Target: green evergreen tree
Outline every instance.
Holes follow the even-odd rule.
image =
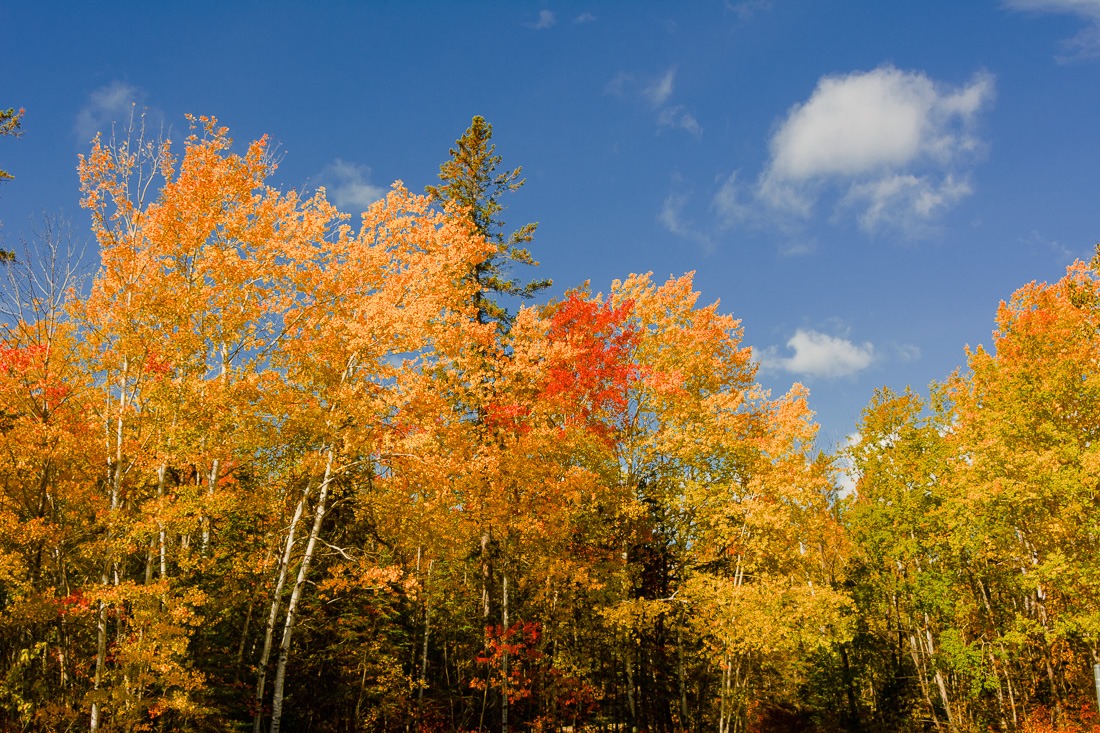
[[[15,110],[13,107],[6,110],[0,110],[0,137],[9,136],[17,137],[21,135],[21,118],[24,113],[23,109]],[[0,262],[12,262],[15,258],[13,252],[0,248]],[[0,182],[10,180],[15,177],[5,170],[0,168]]]
[[[13,136],[17,137],[21,135],[20,127],[22,116],[25,110],[10,108],[6,110],[0,110],[0,137],[7,136]],[[0,181],[9,180],[14,178],[14,176],[0,168]]]
[[[539,265],[524,246],[532,241],[538,223],[528,223],[510,234],[505,234],[505,224],[498,216],[504,207],[500,200],[504,193],[517,191],[526,182],[521,176],[521,167],[498,173],[497,169],[502,159],[492,143],[492,126],[482,116],[474,116],[469,127],[449,152],[452,157],[440,166],[440,186],[426,186],[426,192],[441,202],[453,202],[467,209],[477,231],[496,246],[497,253],[475,267],[471,275],[479,287],[475,300],[481,323],[497,322],[506,330],[513,318],[498,301],[496,296],[530,297],[553,284],[549,279],[534,280],[524,284],[510,273],[512,263],[533,266]]]

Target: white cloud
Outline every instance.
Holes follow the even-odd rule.
[[[553,27],[556,23],[556,19],[555,15],[552,11],[544,9],[540,11],[538,18],[535,22],[525,24],[526,27],[537,30],[547,29]]]
[[[370,167],[349,162],[338,158],[324,168],[319,177],[321,185],[325,186],[330,199],[338,208],[344,211],[362,212],[371,204],[385,196],[386,190],[370,182]]]
[[[791,373],[812,377],[832,378],[850,376],[870,366],[874,359],[874,346],[868,342],[858,345],[847,340],[807,329],[798,329],[787,342],[787,347],[794,352],[792,356],[786,357],[779,356],[774,348],[763,350],[762,359],[765,366],[779,368]]]
[[[574,18],[573,22],[577,24],[589,23],[597,20],[596,16],[591,13],[586,11],[581,13]]]
[[[1100,55],[1100,0],[1004,0],[1007,6],[1016,10],[1038,12],[1068,14],[1077,15],[1089,24],[1075,36],[1063,43],[1068,52],[1067,57],[1060,60],[1076,56],[1087,57]]]
[[[109,134],[113,124],[128,125],[132,116],[142,113],[140,105],[145,95],[140,89],[117,80],[91,92],[86,103],[78,112],[74,122],[74,131],[81,144],[87,143],[98,133]]]
[[[919,177],[909,174],[887,174],[877,180],[853,183],[841,205],[863,209],[858,218],[860,227],[870,233],[887,226],[919,234],[928,221],[947,208],[969,195],[973,191],[966,180],[956,180],[952,173],[937,181],[929,175]]]
[[[691,113],[687,111],[683,105],[677,105],[673,107],[668,107],[661,110],[658,115],[658,123],[659,127],[670,127],[683,129],[697,138],[702,137],[702,128],[695,117]]]
[[[713,205],[728,225],[756,220],[786,226],[809,219],[820,200],[830,196],[839,213],[853,211],[861,227],[868,232],[891,226],[914,236],[926,231],[928,223],[972,192],[967,173],[984,146],[975,131],[978,116],[994,99],[994,79],[981,72],[961,87],[949,87],[918,72],[906,72],[887,65],[868,71],[821,78],[809,99],[790,108],[770,141],[771,158],[750,191],[736,192],[732,178],[715,195]]]
[[[767,175],[783,181],[798,181],[827,176],[850,176],[907,166],[923,156],[948,163],[962,152],[975,149],[976,143],[966,129],[984,102],[992,97],[992,79],[986,75],[979,75],[967,86],[959,90],[941,90],[924,74],[903,72],[888,65],[869,72],[823,78],[808,101],[793,108],[771,141],[772,159]]]
[[[675,67],[669,69],[659,77],[644,86],[642,90],[642,94],[650,103],[653,107],[662,107],[668,100],[671,96],[674,90],[675,72]]]

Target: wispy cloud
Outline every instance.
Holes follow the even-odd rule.
[[[871,343],[856,344],[846,339],[807,329],[798,329],[786,343],[787,348],[794,353],[789,356],[782,356],[775,347],[761,350],[761,363],[768,368],[774,368],[807,377],[834,378],[850,376],[870,366],[875,359],[875,350]]]
[[[895,344],[893,348],[895,359],[901,363],[911,363],[920,359],[922,354],[921,350],[918,346],[911,344],[903,343],[901,344]]]
[[[759,12],[770,9],[772,5],[771,0],[743,0],[739,2],[734,2],[727,0],[725,4],[725,9],[738,17],[742,21],[747,20]]]
[[[680,192],[669,194],[664,201],[657,218],[659,223],[668,231],[674,235],[697,243],[708,249],[713,248],[713,241],[707,233],[696,228],[684,218],[684,209],[690,199],[687,193]]]
[[[591,23],[597,20],[596,16],[590,12],[585,11],[581,13],[574,18],[573,22],[577,24]]]
[[[875,180],[853,183],[842,202],[842,206],[852,207],[860,212],[857,217],[860,226],[864,231],[871,232],[886,228],[904,231],[915,236],[921,235],[927,226],[941,211],[945,210],[970,194],[973,190],[966,179],[957,179],[950,173],[940,180],[927,176],[917,176],[910,174],[887,174]]]
[[[1005,6],[1016,10],[1046,13],[1071,14],[1077,16],[1087,24],[1077,35],[1063,42],[1066,54],[1058,59],[1063,61],[1079,57],[1091,57],[1100,56],[1100,0],[1005,0]]]
[[[138,88],[117,80],[90,92],[87,100],[78,112],[74,121],[74,133],[81,144],[87,143],[98,133],[109,134],[113,125],[127,125],[133,115],[140,115],[145,97],[144,92]]]
[[[641,100],[655,111],[658,129],[666,128],[681,129],[698,138],[702,138],[703,128],[695,116],[684,104],[670,104],[676,85],[676,67],[672,66],[654,77],[639,77],[623,71],[618,72],[605,86],[605,93],[621,97],[633,97]]]
[[[353,163],[337,158],[325,167],[318,176],[320,185],[324,185],[331,201],[340,209],[347,212],[361,212],[367,209],[369,205],[384,197],[386,193],[384,189],[370,182],[371,169],[367,166]]]
[[[669,69],[660,76],[645,84],[641,91],[643,97],[649,101],[652,106],[657,107],[663,106],[671,96],[674,90],[675,76],[675,67]]]
[[[729,225],[756,218],[772,225],[776,222],[806,222],[822,198],[833,197],[837,215],[853,212],[860,227],[869,233],[890,227],[912,236],[921,236],[936,217],[971,193],[968,171],[985,147],[975,131],[978,115],[992,103],[995,82],[989,74],[979,73],[963,86],[951,87],[934,81],[921,72],[905,72],[888,65],[870,71],[823,77],[807,101],[791,107],[770,141],[770,160],[752,187],[741,186],[736,178],[729,179],[714,197],[714,206]]]
[[[548,29],[552,27],[556,24],[556,16],[551,10],[541,10],[536,21],[524,24],[527,28],[538,30]]]
[[[1080,257],[1059,241],[1050,239],[1041,235],[1037,230],[1033,230],[1029,236],[1020,240],[1023,243],[1037,248],[1046,249],[1054,253],[1060,263],[1065,264],[1069,264]],[[1082,258],[1088,259],[1087,255]]]
[[[677,105],[661,109],[658,115],[658,123],[659,127],[670,127],[682,129],[688,132],[697,138],[702,137],[702,128],[693,114],[687,111],[683,105]]]

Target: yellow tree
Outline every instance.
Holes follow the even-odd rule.
[[[396,415],[400,415],[406,396],[394,386],[404,370],[416,370],[415,360],[399,360],[407,354],[422,355],[437,339],[470,321],[469,288],[462,275],[488,252],[488,246],[464,218],[433,210],[428,197],[411,195],[398,184],[391,193],[364,213],[362,230],[354,236],[344,227],[333,240],[297,259],[298,269],[293,280],[293,307],[283,316],[289,328],[271,358],[286,382],[288,400],[278,421],[301,436],[305,449],[301,457],[304,483],[287,536],[279,578],[284,578],[293,550],[293,536],[304,506],[311,501],[313,515],[286,608],[279,645],[272,705],[272,732],[280,728],[288,656],[297,614],[333,489],[353,483],[356,475],[369,477],[379,457],[378,450]],[[261,681],[256,694],[261,697],[263,668],[267,660],[261,658]],[[264,649],[270,648],[271,615]],[[279,591],[271,608],[278,608]]]
[[[1001,666],[1002,676],[1016,675],[1016,695],[1030,705],[1041,702],[1061,714],[1069,702],[1092,695],[1088,664],[1100,662],[1100,575],[1095,571],[1099,536],[1096,487],[1100,481],[1100,370],[1100,279],[1095,268],[1078,262],[1057,283],[1032,283],[1020,289],[998,309],[993,353],[980,348],[969,353],[970,376],[954,379],[952,386],[959,418],[954,430],[963,457],[957,503],[959,544],[978,568],[1003,569],[987,581],[995,586],[980,589],[978,603],[989,610],[991,627],[1016,663]]]
[[[685,727],[710,716],[723,731],[745,726],[747,699],[753,689],[773,700],[793,696],[797,675],[776,675],[776,668],[793,669],[814,650],[846,637],[845,598],[833,589],[838,551],[826,462],[813,451],[814,427],[803,387],[796,385],[786,397],[774,401],[757,385],[750,350],[742,345],[739,322],[718,312],[718,303],[698,308],[690,274],[657,286],[645,275],[612,284],[611,305],[629,308],[625,324],[639,335],[630,357],[637,370],[615,438],[614,459],[604,476],[632,498],[638,535],[625,537],[624,553],[629,560],[619,601],[605,616],[629,641],[623,653],[629,709],[638,725],[671,725],[670,712]],[[689,688],[713,691],[714,707],[689,710]],[[702,649],[691,643],[692,638],[705,640]]]
[[[272,169],[264,139],[252,143],[243,155],[231,153],[229,134],[212,119],[196,119],[178,162],[166,141],[155,145],[140,138],[96,144],[81,164],[81,181],[104,263],[81,313],[88,369],[95,375],[103,397],[94,409],[103,437],[100,456],[107,506],[102,539],[103,572],[98,593],[98,637],[91,711],[92,729],[100,727],[105,707],[120,721],[168,715],[182,718],[205,714],[194,695],[203,682],[188,658],[187,647],[205,600],[199,579],[211,573],[240,573],[230,561],[239,549],[219,546],[216,536],[219,519],[243,512],[260,528],[277,500],[277,490],[259,500],[243,489],[234,472],[261,475],[271,446],[256,441],[274,436],[268,397],[278,404],[280,375],[272,369],[272,351],[286,336],[299,268],[341,220],[321,194],[306,201],[263,184]],[[109,621],[117,625],[113,650],[108,663]],[[136,554],[145,573],[133,573]]]
[[[876,691],[869,704],[882,726],[921,716],[941,730],[1026,729],[1041,717],[1072,726],[1067,716],[1092,696],[1089,664],[1097,661],[1100,608],[1100,578],[1094,570],[1097,549],[1096,493],[1100,464],[1096,443],[1100,414],[1100,280],[1092,268],[1076,262],[1059,282],[1027,284],[999,307],[992,348],[968,351],[968,370],[933,388],[931,400],[882,390],[864,412],[860,443],[850,450],[859,477],[856,497],[847,516],[856,547],[855,592],[869,632],[860,642]]]

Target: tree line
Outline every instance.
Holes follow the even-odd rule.
[[[880,390],[865,410],[857,441],[836,456],[820,451],[805,387],[775,398],[760,385],[739,321],[700,301],[690,274],[662,282],[633,274],[597,294],[584,285],[540,306],[513,307],[550,284],[522,279],[536,225],[505,233],[502,198],[522,186],[521,169],[501,169],[488,122],[475,117],[423,196],[398,183],[354,224],[324,194],[278,190],[267,139],[238,150],[215,119],[194,118],[182,147],[133,135],[94,143],[78,171],[102,266],[83,288],[56,229],[45,231],[36,256],[8,263],[0,367],[0,727],[5,730],[486,731],[602,730],[607,731],[1084,731],[1095,725],[1091,672],[1100,626],[1097,530],[1100,284],[1096,264],[1076,263],[1059,283],[1027,285],[999,309],[993,350],[967,352],[968,366],[920,395]],[[857,479],[854,493],[837,491],[838,459]]]

